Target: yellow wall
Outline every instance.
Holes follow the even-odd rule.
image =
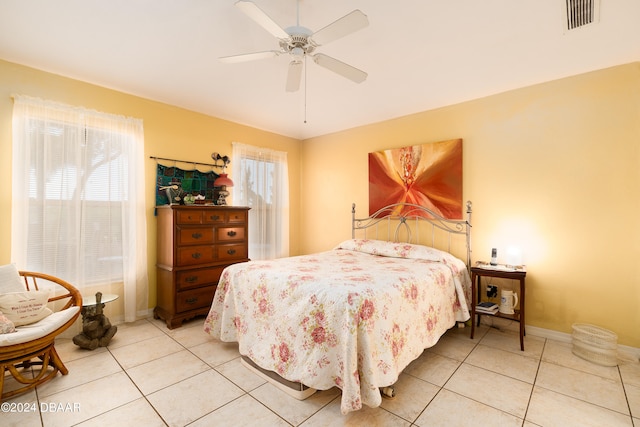
[[[0,60],[0,180],[3,184],[4,194],[0,201],[0,234],[2,243],[0,247],[0,264],[10,263],[11,209],[10,193],[11,171],[11,121],[13,105],[11,94],[22,94],[112,113],[143,119],[145,139],[146,204],[147,208],[150,297],[149,302],[150,308],[156,305],[155,273],[156,251],[156,221],[154,216],[155,194],[155,161],[148,157],[152,156],[210,163],[212,151],[231,156],[232,141],[288,152],[291,197],[290,232],[291,237],[290,248],[292,254],[298,253],[299,203],[300,144],[298,140],[263,131],[156,102],[140,98]]]
[[[144,119],[149,249],[150,307],[155,306],[155,220],[153,216],[155,163],[148,156],[169,157],[208,162],[212,151],[230,154],[232,140],[289,152],[291,196],[291,255],[327,249],[350,236],[350,204],[355,201],[359,217],[368,213],[368,177],[367,152],[462,137],[464,148],[464,198],[473,200],[473,260],[488,259],[491,247],[497,247],[501,259],[508,244],[522,248],[527,269],[527,325],[568,333],[573,322],[590,322],[616,331],[622,344],[640,348],[640,225],[637,221],[640,204],[640,64],[633,63],[521,89],[481,99],[302,141],[296,140],[6,62],[0,61],[0,182],[11,182],[11,94],[19,93]],[[10,190],[7,184],[0,205],[0,263],[10,262]]]
[[[527,325],[569,333],[573,322],[592,323],[616,331],[622,344],[640,348],[640,160],[640,63],[633,63],[534,86],[304,141],[302,155],[302,233],[301,248],[303,253],[324,250],[349,237],[351,203],[356,202],[359,218],[368,214],[368,152],[458,138],[463,138],[463,197],[473,201],[473,260],[488,260],[492,246],[498,248],[498,260],[504,262],[505,249],[512,244],[521,247],[527,268]]]

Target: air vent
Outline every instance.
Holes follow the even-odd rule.
[[[599,0],[566,0],[566,30],[572,30],[599,22]]]

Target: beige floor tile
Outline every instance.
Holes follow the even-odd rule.
[[[435,398],[418,418],[415,423],[416,426],[427,427],[473,427],[489,425],[497,426],[512,427],[520,426],[522,422],[520,418],[447,390],[442,389]]]
[[[625,385],[629,384],[640,388],[640,363],[636,362],[628,362],[626,363],[622,363],[619,365],[619,369],[622,380]]]
[[[189,350],[211,366],[216,367],[229,361],[240,357],[237,343],[227,343],[216,340],[197,345],[189,348]]]
[[[581,358],[572,353],[572,344],[570,343],[548,340],[545,346],[542,358],[543,361],[589,373],[614,380],[620,379],[620,374],[617,367],[611,367],[599,365]]]
[[[166,324],[165,320],[152,318],[146,319],[148,322],[156,327],[164,333],[170,334],[172,330],[173,331],[179,330],[183,328],[187,328],[192,327],[198,325],[203,325],[205,318],[204,316],[198,316],[188,320],[184,320],[180,326],[173,329],[169,329]]]
[[[161,334],[161,335],[116,348],[109,350],[125,370],[133,367],[159,358],[171,354],[175,353],[184,349],[181,345],[167,335]]]
[[[631,415],[635,417],[640,418],[640,387],[633,385],[626,385],[624,386],[631,412]]]
[[[613,410],[629,415],[629,411],[621,381],[610,380],[599,376],[545,362],[541,362],[540,368],[536,382],[536,386],[543,387],[550,390]]]
[[[370,408],[365,406],[360,410],[343,415],[340,410],[340,400],[339,398],[332,401],[321,409],[300,425],[302,427],[339,427],[343,426],[356,427],[366,426],[369,427],[408,427],[411,425],[408,421],[397,416],[381,408]]]
[[[248,395],[243,396],[227,404],[190,424],[189,427],[208,427],[212,426],[221,427],[262,427],[266,426],[273,427],[288,427],[291,425],[285,421],[255,399]]]
[[[187,426],[223,425],[384,426],[393,425],[438,426],[486,425],[482,420],[490,420],[491,425],[534,427],[576,425],[628,426],[635,422],[640,427],[640,363],[624,359],[618,367],[602,367],[572,355],[570,343],[548,340],[533,336],[525,337],[525,352],[520,351],[517,330],[506,325],[500,330],[483,325],[476,329],[476,340],[469,339],[470,328],[451,328],[440,340],[406,368],[395,385],[397,396],[394,400],[383,399],[379,408],[364,408],[346,415],[340,413],[340,389],[318,392],[303,402],[293,398],[241,365],[237,343],[223,343],[210,337],[202,330],[203,318],[198,318],[170,331],[162,320],[152,319],[121,325],[109,347],[88,351],[75,346],[69,337],[58,338],[55,347],[71,372],[66,376],[60,375],[37,390],[16,397],[8,402],[31,403],[36,412],[6,412],[0,415],[1,426],[98,425],[166,425]],[[7,376],[5,390],[18,385]]]
[[[147,398],[156,410],[169,426],[183,426],[204,416],[242,395],[243,391],[212,369],[202,373],[148,395]]]
[[[467,340],[460,340],[446,335],[441,337],[436,345],[426,350],[428,352],[435,353],[461,362],[466,358],[476,345],[477,341],[469,339]]]
[[[107,347],[99,347],[93,350],[83,349],[75,345],[71,339],[56,338],[55,343],[56,350],[61,359],[65,364],[70,361],[86,357],[92,356],[96,354],[101,353],[108,352]]]
[[[183,322],[181,327],[189,328],[192,327],[200,327],[202,330],[206,316],[200,315],[201,316],[194,317],[194,318],[183,321]],[[173,330],[181,329],[177,328]]]
[[[195,323],[189,324],[185,324],[185,326],[171,330],[167,330],[167,334],[185,347],[188,348],[204,343],[215,341],[215,338],[203,331],[203,322],[192,321]]]
[[[107,426],[130,427],[164,427],[165,423],[163,421],[150,404],[143,398],[138,399],[78,424],[79,427],[102,427]]]
[[[239,357],[215,367],[216,370],[239,387],[248,392],[266,383],[264,379],[252,372],[241,363],[241,359]]]
[[[129,376],[144,395],[147,395],[210,369],[208,365],[186,350],[182,350],[177,352],[134,367],[127,370]]]
[[[153,338],[164,335],[162,331],[153,325],[148,320],[143,319],[135,322],[122,324],[118,325],[118,331],[109,344],[108,348],[112,350],[117,348]]]
[[[340,399],[340,390],[334,388],[324,391],[318,391],[305,400],[298,400],[273,385],[269,383],[266,383],[250,392],[252,396],[288,422],[294,425],[300,424],[327,404],[334,399]]]
[[[463,328],[454,327],[448,330],[445,334],[446,336],[476,343],[486,334],[489,328],[483,325],[475,328],[474,333],[474,337],[473,341],[470,337],[471,327],[465,325],[465,327]]]
[[[158,319],[152,317],[145,320],[149,321],[148,322],[163,332],[166,333],[166,331],[170,331],[170,330],[167,326],[166,322],[163,320],[158,318]]]
[[[70,426],[94,417],[142,397],[140,393],[123,371],[108,376],[40,399],[41,408],[47,408],[41,412],[44,427],[55,426]],[[57,409],[61,404],[63,409]]]
[[[410,375],[405,374],[401,374],[398,380],[394,386],[396,394],[396,397],[392,399],[383,398],[381,407],[394,414],[399,416],[404,419],[412,422],[416,419],[441,388],[439,387]]]
[[[568,426],[595,427],[632,426],[631,418],[620,413],[577,399],[536,386],[533,392],[527,415],[527,420],[541,426],[556,426],[561,427]]]
[[[444,388],[518,417],[524,419],[532,388],[531,384],[509,377],[466,364],[461,365],[444,387]]]
[[[464,362],[471,365],[504,375],[532,384],[534,383],[539,364],[538,359],[521,355],[517,353],[497,349],[483,345],[478,345]]]
[[[37,388],[40,397],[44,397],[109,375],[122,371],[122,369],[112,355],[108,352],[99,352],[83,358],[77,359],[64,364],[70,372],[66,375],[58,374],[55,378]]]
[[[27,392],[9,399],[3,400],[4,405],[0,411],[0,422],[3,427],[37,427],[42,426],[39,409],[39,404],[35,390]]]
[[[482,339],[480,343],[491,347],[513,352],[523,355],[540,359],[544,347],[545,339],[530,335],[525,336],[524,341],[524,351],[520,350],[519,332],[508,330],[500,331],[492,327]]]
[[[432,353],[425,351],[419,358],[410,363],[404,371],[406,373],[439,386],[443,386],[449,379],[460,365],[458,361]]]

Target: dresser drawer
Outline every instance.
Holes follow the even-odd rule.
[[[203,286],[210,284],[216,285],[225,266],[221,266],[219,267],[214,267],[181,271],[176,274],[176,288],[180,291]]]
[[[235,223],[245,223],[247,218],[247,211],[231,211],[227,213],[228,217],[228,222]]]
[[[188,208],[190,209],[179,210],[176,212],[177,218],[176,220],[177,224],[201,224],[203,221],[204,212],[199,209],[194,209]]]
[[[177,249],[177,264],[181,266],[190,265],[210,263],[214,260],[214,246],[185,246]]]
[[[183,312],[200,308],[209,307],[212,303],[216,287],[213,286],[186,291],[176,293],[176,308],[177,312]]]
[[[214,231],[212,227],[193,227],[187,228],[181,227],[177,227],[178,245],[201,244],[206,244],[213,243],[214,239]]]
[[[222,242],[245,241],[245,227],[221,227],[217,229],[217,241]]]
[[[240,259],[246,259],[248,256],[247,244],[238,244],[236,245],[221,245],[217,246],[217,257],[219,261],[235,260]]]
[[[224,223],[225,221],[224,213],[220,212],[211,212],[205,211],[203,217],[203,219],[204,223],[209,224]]]

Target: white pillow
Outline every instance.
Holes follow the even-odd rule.
[[[20,275],[16,266],[14,263],[0,266],[0,294],[12,292],[18,292],[25,291],[25,287],[24,282]]]
[[[0,295],[0,310],[9,320],[13,322],[16,327],[29,324],[34,323],[52,314],[52,312],[47,306],[49,295],[49,291],[45,290],[29,291],[7,293]]]

